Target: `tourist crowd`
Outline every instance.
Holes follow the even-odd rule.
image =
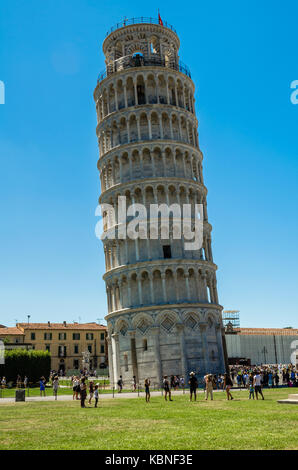
[[[190,394],[190,400],[197,400],[197,391],[199,387],[203,385],[206,400],[214,398],[213,391],[218,390],[226,391],[227,400],[234,400],[230,390],[233,388],[242,388],[247,389],[249,399],[258,399],[260,395],[264,401],[263,388],[272,388],[281,386],[298,387],[298,370],[291,364],[289,365],[265,365],[256,367],[246,366],[230,366],[229,373],[221,374],[218,375],[209,373],[205,374],[201,383],[197,377],[201,374],[191,372],[186,382],[184,377],[178,375],[164,376],[162,382],[162,389],[165,400],[172,401],[172,390],[183,390],[188,386]],[[73,400],[80,400],[81,407],[86,407],[85,403],[89,394],[88,402],[91,406],[93,397],[97,408],[99,395],[99,385],[93,380],[88,380],[88,376],[96,375],[96,372],[87,374],[86,371],[81,371],[81,374],[70,378],[73,395]],[[46,396],[46,386],[49,381],[56,401],[59,388],[59,375],[52,370],[48,382],[44,376],[40,378],[39,382],[40,396]],[[149,378],[146,378],[143,385],[144,387],[146,402],[150,402],[150,389],[151,383]],[[26,375],[23,381],[19,374],[16,379],[16,388],[28,387],[29,381]],[[122,376],[117,380],[118,393],[122,392],[124,384]],[[131,387],[132,391],[136,391],[138,386],[136,376],[133,376]],[[0,381],[2,389],[7,387],[6,377],[2,377]]]

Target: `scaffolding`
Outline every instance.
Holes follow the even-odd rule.
[[[238,310],[224,310],[222,314],[223,324],[226,330],[229,326],[229,330],[230,329],[240,328],[240,311]]]

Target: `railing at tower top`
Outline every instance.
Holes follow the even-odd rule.
[[[129,25],[140,24],[145,24],[143,23],[150,24],[156,24],[160,25],[160,22],[158,18],[144,17],[136,17],[138,18],[125,19],[110,28],[106,34],[106,37],[116,30]],[[165,21],[162,22],[162,26],[163,26],[171,30],[176,34],[177,34],[176,30],[174,29],[172,25],[169,24]]]
[[[179,61],[179,63],[166,61],[165,59],[159,56],[155,56],[145,57],[141,55],[137,54],[138,55],[130,56],[132,55],[122,57],[108,64],[105,71],[101,72],[98,77],[97,84],[103,80],[114,73],[123,70],[136,67],[157,66],[169,68],[176,70],[183,73],[191,79],[190,69],[186,65]]]

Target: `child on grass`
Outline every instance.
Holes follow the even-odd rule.
[[[94,395],[95,401],[95,407],[97,407],[99,394],[98,385],[95,385]]]
[[[254,388],[253,383],[250,383],[249,386],[249,399],[251,399],[251,396],[254,400]]]

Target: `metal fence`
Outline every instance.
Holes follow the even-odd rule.
[[[189,68],[181,60],[177,63],[173,62],[168,62],[163,58],[159,56],[155,57],[153,56],[149,57],[145,57],[141,55],[137,55],[133,56],[129,55],[120,58],[110,63],[106,67],[106,69],[99,74],[97,82],[100,82],[109,76],[119,71],[131,68],[139,67],[154,66],[170,68],[180,72],[186,75],[191,79],[191,73]]]
[[[106,37],[118,29],[127,26],[137,24],[155,24],[160,25],[160,23],[159,19],[158,18],[146,17],[135,17],[137,18],[124,19],[120,22],[116,24],[109,29],[106,34]],[[163,24],[161,26],[163,26],[171,30],[176,34],[178,34],[177,33],[174,27],[165,21],[162,21]]]

